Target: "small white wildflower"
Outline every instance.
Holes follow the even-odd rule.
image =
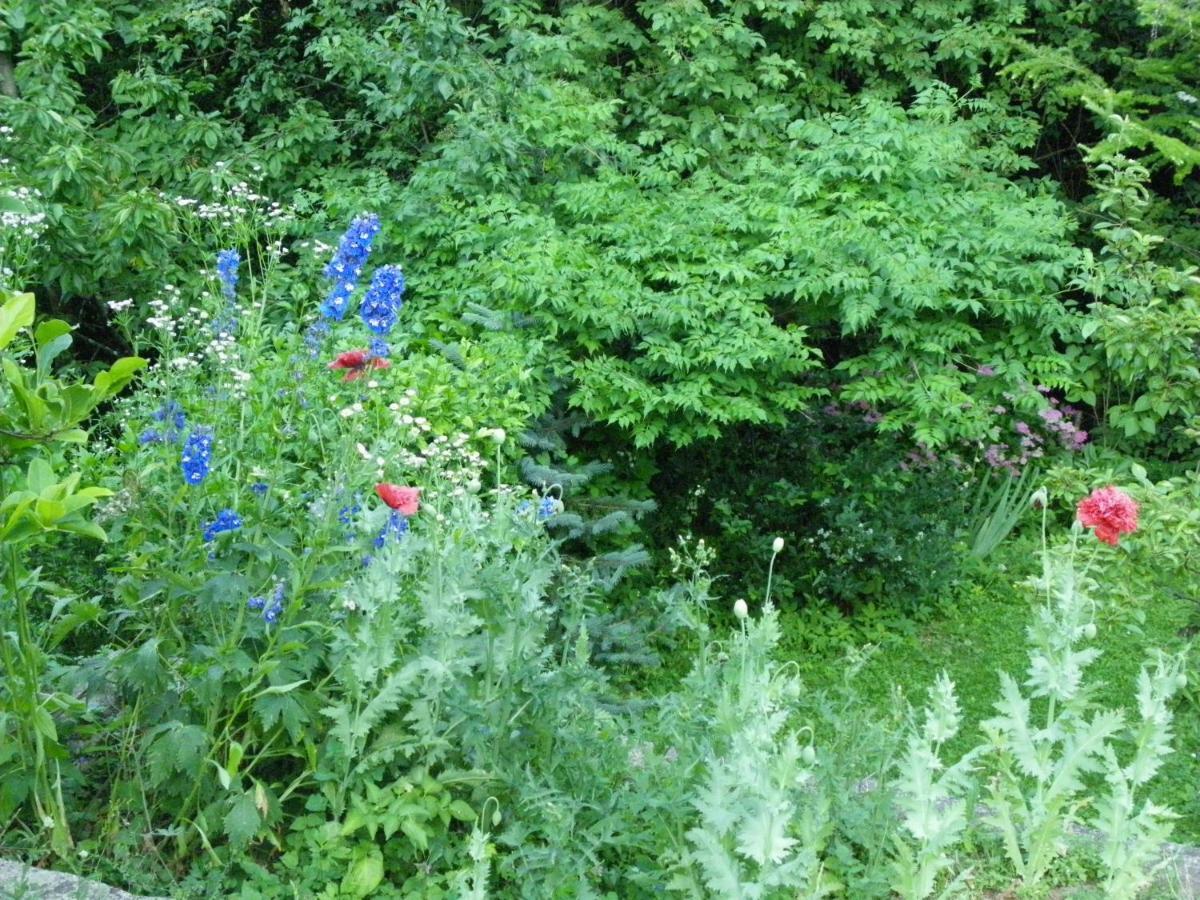
[[[628,755],[628,764],[631,769],[642,769],[645,765],[645,752],[643,744],[638,744],[629,750]]]

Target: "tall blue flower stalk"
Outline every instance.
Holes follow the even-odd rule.
[[[213,443],[214,438],[210,430],[203,428],[197,428],[191,432],[184,444],[181,454],[181,467],[185,482],[190,485],[197,485],[204,481],[210,472]]]
[[[339,321],[343,318],[374,241],[382,226],[377,215],[368,214],[355,218],[340,240],[336,253],[324,269],[324,276],[332,282],[329,294],[319,307],[322,316]]]
[[[241,260],[237,249],[224,249],[217,254],[217,272],[223,294],[228,300],[235,297],[237,284],[239,279],[238,270]]]
[[[377,269],[361,304],[360,315],[367,328],[377,335],[385,335],[394,327],[403,304],[403,296],[406,284],[402,270],[397,265],[385,265]]]

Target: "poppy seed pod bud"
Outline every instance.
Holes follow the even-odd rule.
[[[812,765],[815,762],[816,756],[814,748],[810,745],[806,745],[801,751],[801,757],[804,763],[808,765]]]
[[[773,552],[777,553],[781,552],[784,546],[784,539],[781,537],[776,537],[773,542],[772,547]]]
[[[739,598],[735,602],[733,607],[735,616],[740,620],[743,620],[747,618],[749,613],[748,606],[744,599]]]
[[[1084,637],[1090,640],[1095,638],[1097,633],[1097,629],[1094,623],[1089,622],[1083,626],[1083,631]]]
[[[1044,486],[1033,493],[1030,498],[1030,505],[1035,509],[1042,509],[1046,507],[1048,502],[1048,489]]]

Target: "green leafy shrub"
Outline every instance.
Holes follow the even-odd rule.
[[[0,500],[0,569],[3,573],[6,599],[0,607],[0,661],[5,675],[0,704],[0,821],[21,820],[33,833],[46,829],[53,852],[64,857],[73,845],[61,783],[76,772],[55,715],[80,713],[82,706],[78,698],[54,685],[50,676],[55,648],[74,630],[98,618],[96,605],[65,595],[48,602],[45,584],[31,563],[33,550],[41,550],[52,535],[76,535],[105,541],[105,532],[86,516],[89,508],[112,492],[94,485],[81,486],[81,472],[73,471],[64,478],[55,473],[68,464],[69,447],[87,442],[87,434],[80,426],[96,409],[124,389],[146,363],[138,358],[123,358],[90,382],[65,383],[51,374],[52,363],[72,345],[71,328],[62,320],[46,320],[34,327],[35,301],[32,294],[0,291],[0,360],[4,381],[0,404],[0,464],[4,469],[3,496]],[[28,352],[33,355],[33,365],[21,364]],[[30,340],[17,342],[28,329]]]

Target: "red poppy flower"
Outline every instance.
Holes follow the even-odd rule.
[[[1110,486],[1095,490],[1078,504],[1077,511],[1078,520],[1086,527],[1094,528],[1098,540],[1116,547],[1120,535],[1134,532],[1138,526],[1139,507],[1135,501],[1118,488]]]
[[[406,487],[388,483],[380,483],[375,486],[375,490],[379,497],[390,507],[398,511],[405,516],[412,516],[418,513],[420,488]]]
[[[371,356],[367,350],[352,350],[340,354],[328,367],[332,370],[346,370],[343,380],[350,383],[361,377],[369,369],[382,369],[390,367],[390,360]]]

